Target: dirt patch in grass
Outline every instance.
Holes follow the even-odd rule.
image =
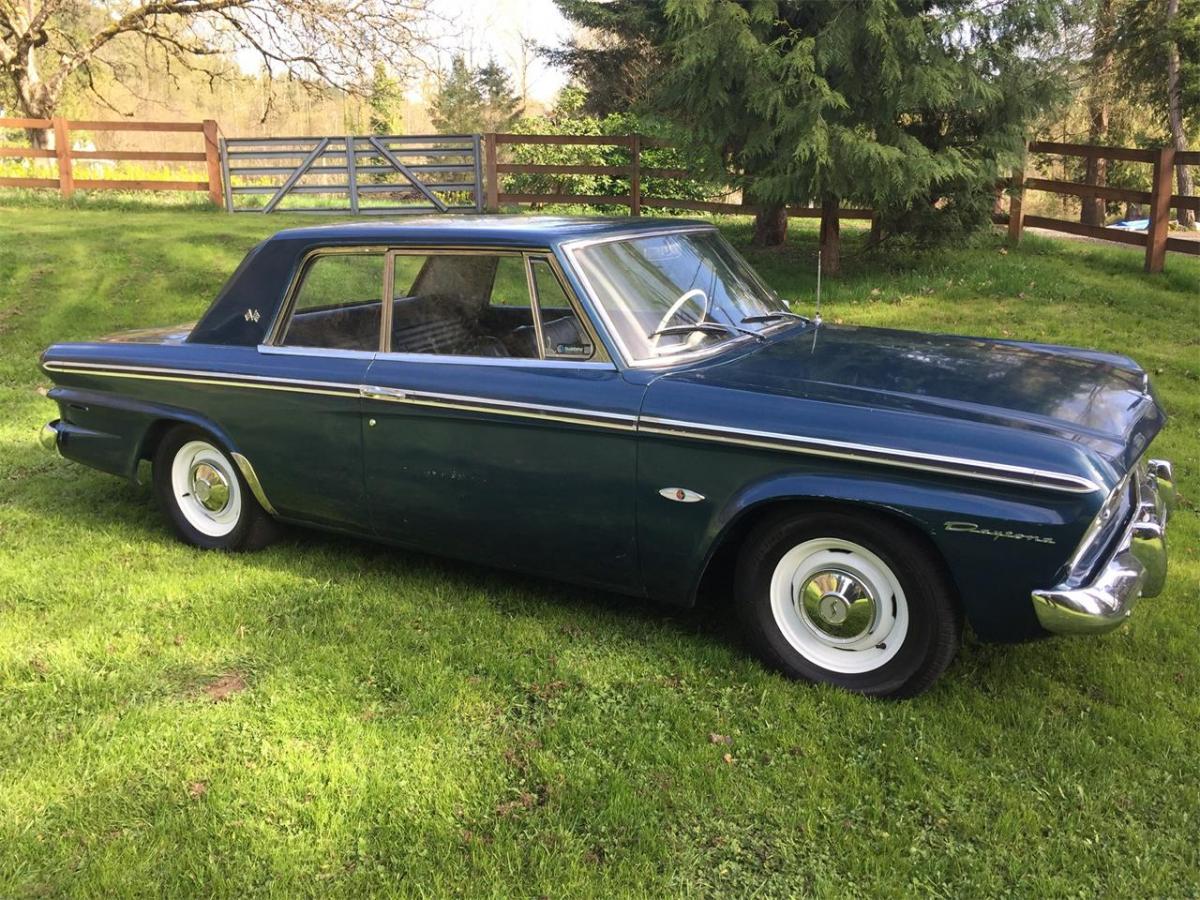
[[[206,685],[201,689],[201,693],[214,702],[222,702],[236,694],[246,690],[248,685],[245,679],[240,673],[232,672],[221,676]]]

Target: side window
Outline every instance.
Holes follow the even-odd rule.
[[[379,349],[385,258],[383,253],[331,253],[316,256],[307,263],[292,306],[291,315],[280,342],[285,346],[372,351]]]
[[[588,359],[593,356],[594,348],[588,333],[575,313],[562,286],[548,261],[543,258],[531,258],[531,264],[543,336],[544,354],[546,358]]]
[[[532,316],[528,282],[521,255],[496,253],[456,254],[425,254],[393,252],[393,296],[390,350],[397,353],[416,353],[472,357],[515,358],[540,358]]]

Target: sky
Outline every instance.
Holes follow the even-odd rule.
[[[472,65],[482,65],[492,58],[509,70],[516,88],[520,90],[520,50],[522,38],[549,46],[560,46],[571,32],[571,27],[562,16],[552,0],[431,0],[430,9],[444,21],[433,25],[440,64],[446,68],[455,52],[462,52]],[[527,73],[527,88],[530,98],[545,104],[551,102],[566,81],[566,74],[547,65],[531,53]]]
[[[531,101],[549,107],[568,79],[565,72],[547,65],[534,51],[533,44],[552,47],[561,46],[573,31],[552,0],[428,0],[428,8],[432,15],[426,24],[431,47],[420,55],[431,69],[448,70],[453,56],[461,53],[471,66],[480,66],[492,59],[509,71],[516,94],[522,94],[522,69],[525,74],[525,91]],[[235,53],[243,72],[254,73],[262,70],[261,56],[248,46]],[[422,90],[430,86],[418,76],[409,85],[409,100],[423,102]],[[522,41],[528,46],[522,60]]]

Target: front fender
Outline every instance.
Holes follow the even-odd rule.
[[[742,485],[713,510],[698,542],[686,602],[694,602],[699,585],[715,555],[731,541],[739,540],[760,517],[783,504],[839,503],[899,519],[925,536],[943,560],[958,590],[967,620],[982,639],[1008,641],[1034,638],[1043,634],[1028,598],[1039,584],[1053,583],[1094,513],[1095,498],[1088,495],[1067,495],[932,482],[906,476],[872,474],[793,472],[765,476]]]

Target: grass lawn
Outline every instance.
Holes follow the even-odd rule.
[[[789,682],[765,671],[739,648],[727,609],[672,613],[626,600],[315,533],[295,533],[261,554],[221,557],[174,542],[148,491],[47,455],[35,443],[37,428],[53,415],[35,359],[48,343],[195,319],[251,244],[272,230],[307,219],[142,208],[65,210],[48,203],[0,207],[0,896],[393,893],[467,896],[1018,895],[1184,896],[1200,892],[1200,528],[1193,499],[1200,493],[1200,260],[1170,256],[1167,274],[1145,277],[1136,251],[1032,238],[1008,253],[997,238],[943,252],[863,254],[853,235],[846,246],[847,277],[824,285],[826,319],[1069,343],[1130,353],[1150,369],[1173,419],[1154,451],[1175,460],[1184,501],[1172,525],[1172,571],[1168,588],[1114,635],[1004,648],[969,642],[938,687],[916,701],[893,705]],[[815,231],[798,222],[786,251],[748,253],[768,281],[810,313]],[[732,239],[745,244],[745,224],[727,224]]]

